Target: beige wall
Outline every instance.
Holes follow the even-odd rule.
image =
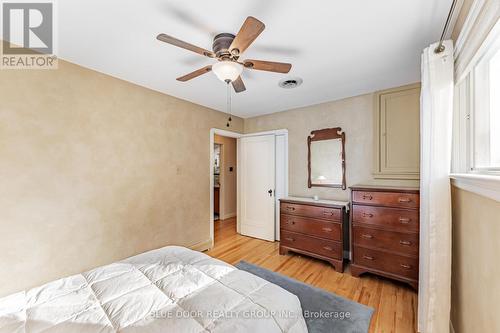
[[[221,197],[220,216],[222,220],[236,215],[237,179],[237,172],[236,167],[237,163],[237,147],[235,138],[226,137],[215,135],[214,142],[217,143],[222,144],[222,154],[221,177],[221,185],[220,189]],[[233,171],[228,171],[231,166]]]
[[[452,191],[453,210],[452,293],[452,302],[451,319],[456,333],[483,332],[500,332],[500,268],[498,264],[500,256],[500,203],[490,199],[454,187]]]
[[[0,296],[48,281],[79,272],[151,249],[171,244],[193,245],[209,241],[209,130],[213,127],[226,128],[226,118],[224,114],[61,61],[58,70],[0,71],[0,254]],[[234,116],[231,130],[242,132],[243,120]]]
[[[245,133],[249,133],[277,129],[288,129],[289,133],[289,195],[310,197],[314,195],[326,199],[349,200],[349,190],[314,187],[310,189],[307,186],[307,138],[312,130],[334,127],[341,127],[346,134],[346,179],[348,187],[355,184],[373,182],[373,163],[374,137],[373,133],[374,99],[373,93],[302,108],[246,119],[244,123]],[[385,181],[379,180],[378,183],[415,185],[415,181]]]

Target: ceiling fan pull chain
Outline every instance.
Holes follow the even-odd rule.
[[[229,115],[228,121],[226,126],[229,127],[230,127],[230,122],[232,121],[231,114],[231,89],[230,85],[231,81],[228,80],[226,81],[227,85],[227,112]]]

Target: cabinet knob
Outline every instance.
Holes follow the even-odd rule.
[[[334,215],[334,211],[332,210],[324,210],[323,213],[323,215],[327,215],[332,216]]]
[[[290,211],[294,211],[295,209],[295,207],[289,206],[287,206],[286,209]]]
[[[374,198],[370,195],[364,195],[361,197],[365,200],[371,200]]]
[[[374,215],[370,213],[363,213],[362,215],[363,217],[367,217],[372,218]]]

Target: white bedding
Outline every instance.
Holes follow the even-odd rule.
[[[0,299],[0,332],[146,332],[307,332],[298,298],[280,287],[204,254],[180,247],[171,246],[155,250],[80,274],[62,279]]]

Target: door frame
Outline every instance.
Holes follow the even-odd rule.
[[[224,178],[224,173],[223,175],[224,170],[223,165],[224,167],[224,155],[223,151],[224,147],[224,144],[217,143],[214,141],[214,148],[216,143],[217,144],[220,146],[220,154],[219,152],[220,159],[220,163],[219,184],[220,184],[219,191],[219,220],[222,220],[222,212],[225,212],[225,206],[224,197],[225,197],[224,193],[223,193],[225,189]],[[215,176],[214,178],[214,184],[215,182]],[[214,154],[214,158],[215,160],[215,156]],[[215,165],[215,161],[214,159],[214,163]],[[215,202],[215,197],[214,200]]]
[[[210,154],[209,167],[209,194],[210,192],[209,208],[210,244],[210,248],[214,248],[214,195],[213,191],[214,185],[214,176],[213,172],[214,162],[214,148],[215,139],[214,141],[215,134],[222,136],[238,139],[243,137],[247,137],[265,135],[270,135],[274,134],[276,136],[283,135],[285,139],[284,151],[285,161],[285,166],[283,171],[279,170],[276,170],[277,175],[288,180],[288,129],[282,129],[244,134],[221,129],[215,128],[211,128],[210,131],[209,150]],[[236,172],[238,173],[240,159],[239,158],[240,149],[239,148],[239,144],[237,144],[237,165]],[[239,212],[239,199],[237,199],[237,230],[239,233],[239,222],[238,218]],[[286,181],[284,185],[284,196],[288,196],[288,181]],[[239,191],[240,187],[237,180],[237,197],[240,197]],[[279,216],[276,217],[275,223],[279,223]]]

